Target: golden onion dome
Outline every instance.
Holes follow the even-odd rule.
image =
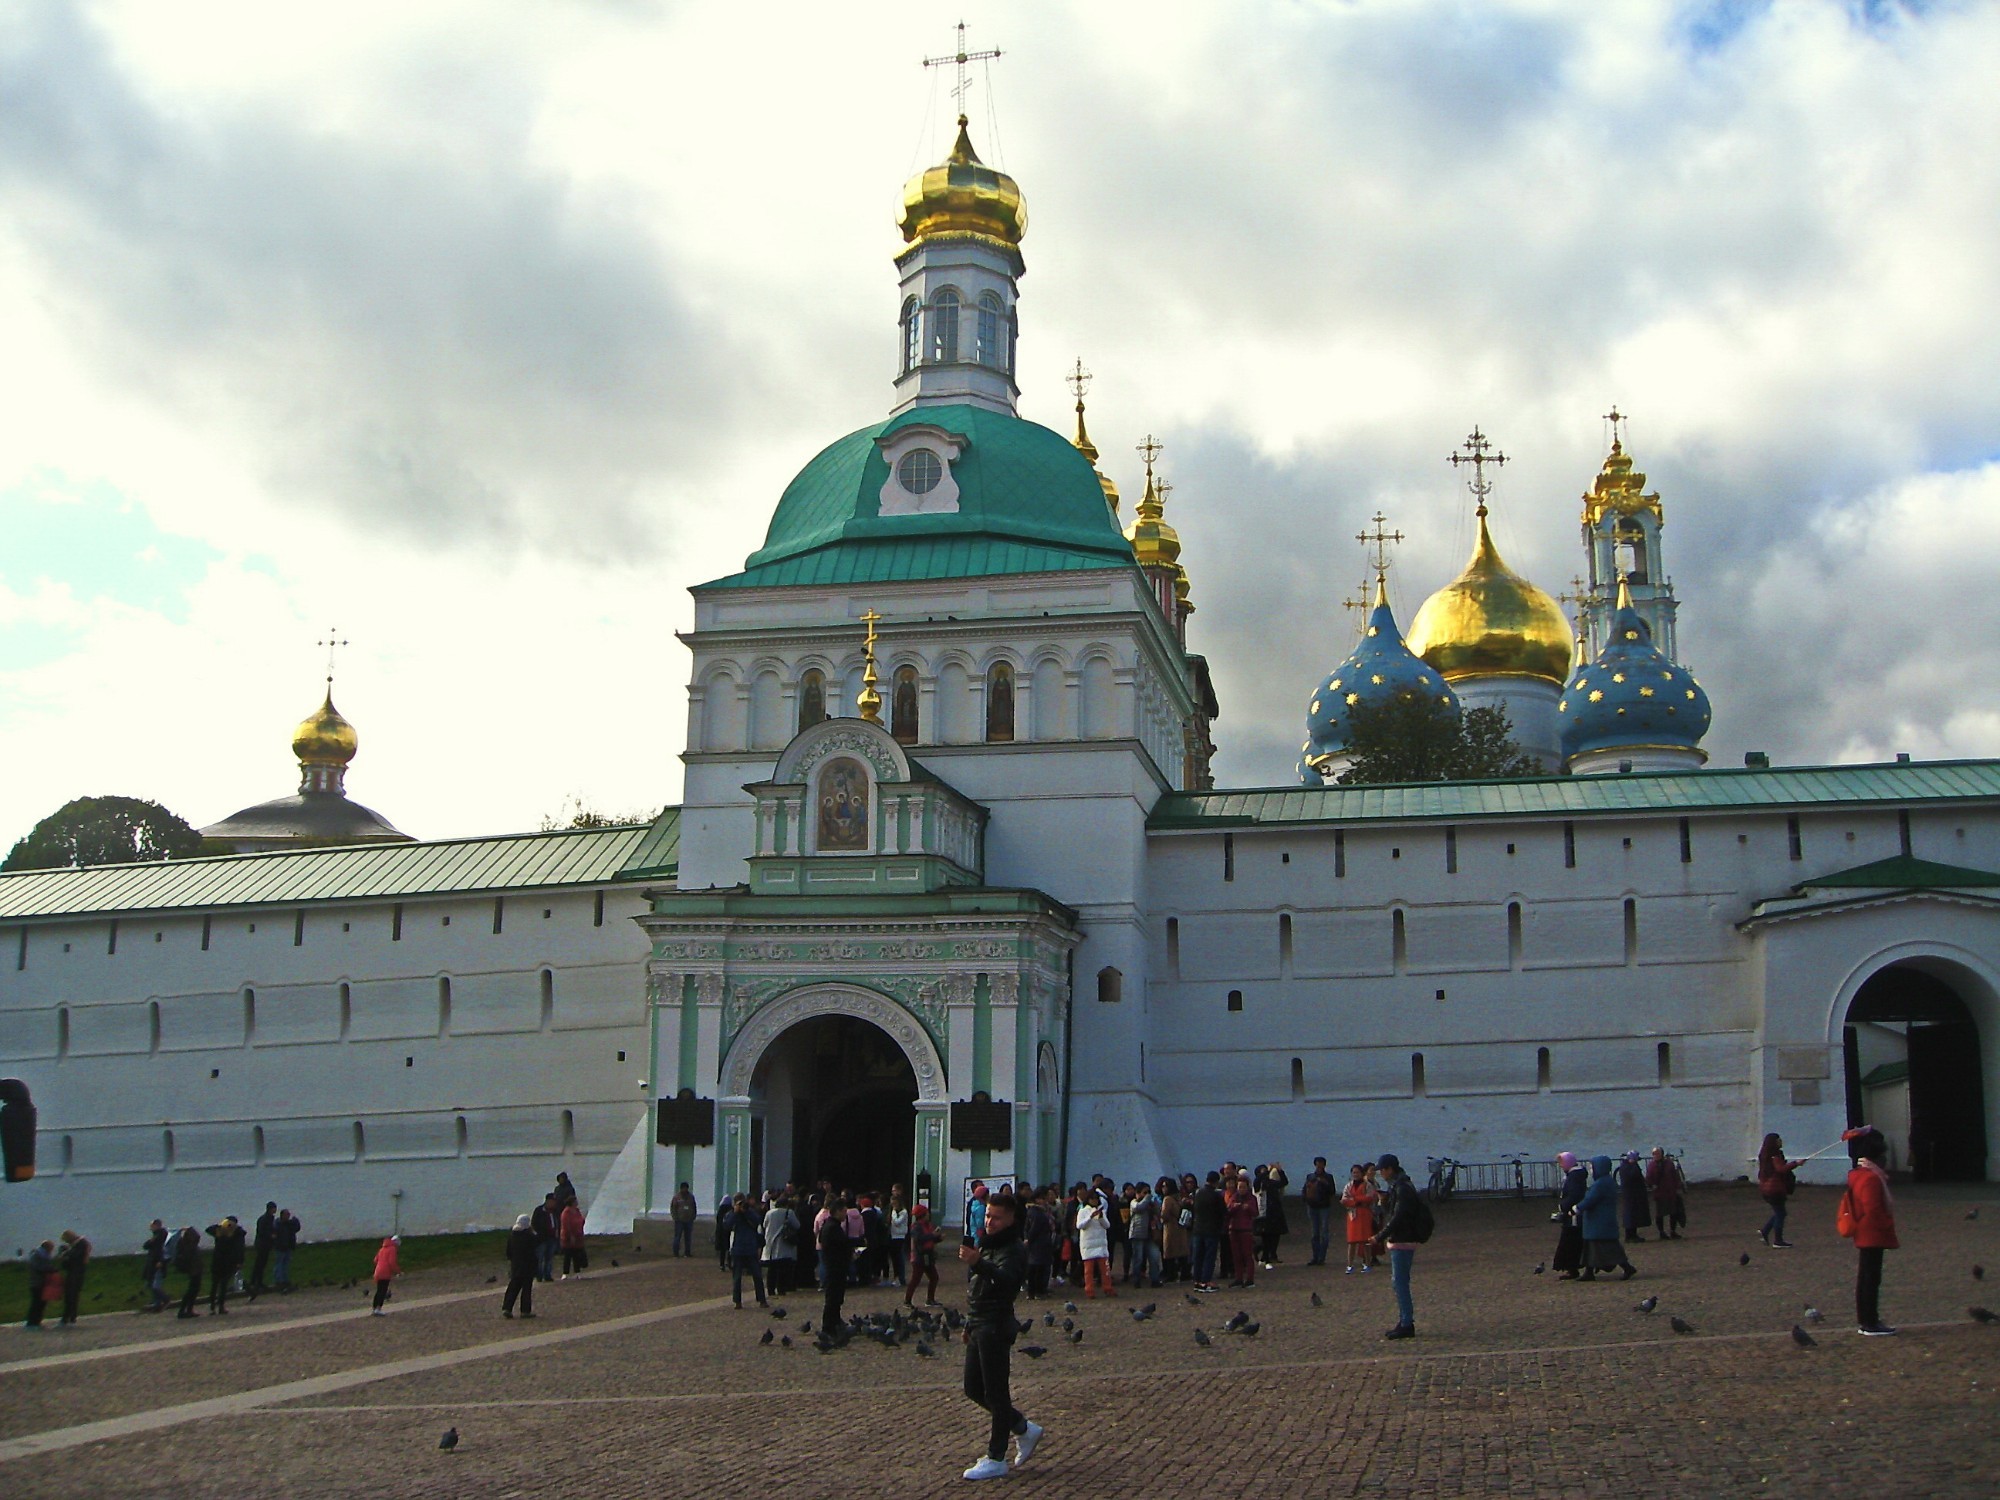
[[[1623,449],[1620,441],[1614,439],[1611,450],[1589,492],[1584,495],[1583,525],[1594,528],[1608,512],[1626,516],[1648,511],[1658,523],[1664,520],[1659,493],[1645,493],[1647,475],[1634,469],[1633,460]]]
[[[1478,534],[1472,557],[1458,577],[1427,599],[1415,617],[1407,638],[1408,647],[1450,681],[1485,675],[1538,677],[1560,685],[1568,678],[1574,641],[1569,623],[1553,597],[1507,567],[1494,546],[1482,505],[1477,512]]]
[[[942,237],[966,237],[1017,247],[1026,230],[1027,215],[1020,191],[1012,177],[982,163],[970,143],[967,118],[960,115],[956,143],[945,161],[913,176],[905,185],[899,226],[907,243]]]
[[[1141,567],[1177,568],[1182,545],[1176,530],[1164,520],[1164,507],[1156,483],[1149,473],[1144,493],[1136,508],[1135,519],[1125,534]]]
[[[358,739],[354,726],[332,705],[330,685],[322,707],[299,724],[292,739],[292,749],[302,765],[344,767],[352,761],[358,749]]]

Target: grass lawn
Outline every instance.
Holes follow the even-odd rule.
[[[292,1283],[299,1288],[340,1285],[350,1280],[370,1281],[379,1238],[303,1243],[294,1251],[291,1269]],[[497,1274],[502,1271],[506,1231],[492,1230],[466,1234],[403,1237],[399,1264],[404,1272],[471,1263],[491,1266]],[[140,1283],[142,1255],[99,1255],[90,1263],[80,1311],[85,1314],[137,1309],[147,1300]],[[27,1304],[27,1268],[23,1261],[0,1262],[0,1321],[15,1322],[24,1317]],[[169,1272],[169,1291],[177,1299],[185,1279]],[[212,1242],[204,1234],[203,1251],[205,1277]]]

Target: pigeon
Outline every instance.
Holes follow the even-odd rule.
[[[620,1265],[620,1261],[614,1257],[611,1261],[611,1266],[617,1269]]]
[[[767,1346],[774,1342],[774,1333],[770,1328],[766,1328],[759,1342],[763,1346]]]
[[[1063,1311],[1070,1314],[1076,1314],[1079,1310],[1078,1306],[1072,1301],[1066,1301],[1063,1306]]]
[[[489,1276],[486,1280],[487,1285],[497,1284],[498,1279],[497,1275],[493,1276]]]
[[[1032,1330],[1033,1324],[1033,1318],[1017,1321],[1017,1332],[1020,1334],[1027,1334]]]
[[[1323,1300],[1318,1292],[1315,1291],[1310,1294],[1310,1305],[1314,1308],[1320,1308],[1324,1306]]]
[[[1084,1335],[1084,1330],[1079,1328],[1069,1333],[1070,1342],[1074,1344],[1079,1344],[1083,1341]]]
[[[1968,1309],[1970,1316],[1978,1323],[1990,1325],[2000,1320],[2000,1314],[1996,1314],[1986,1308],[1977,1306]]]
[[[1194,1331],[1194,1342],[1201,1347],[1210,1347],[1213,1341],[1204,1330],[1197,1327]]]
[[[1192,1293],[1184,1293],[1184,1297],[1187,1303],[1191,1306],[1198,1307],[1202,1306],[1200,1299]]]
[[[1152,1317],[1158,1310],[1158,1304],[1155,1302],[1149,1302],[1140,1309],[1141,1314],[1146,1317]]]
[[[1750,1253],[1745,1252],[1740,1255],[1739,1262],[1739,1266],[1750,1266],[1752,1259]]]
[[[1074,1330],[1075,1326],[1074,1318],[1065,1318],[1062,1322],[1061,1327],[1066,1333]]]
[[[1644,1314],[1650,1314],[1655,1311],[1658,1305],[1658,1295],[1651,1295],[1641,1300],[1636,1306],[1636,1310]]]
[[[1546,1262],[1538,1263],[1532,1274],[1537,1275],[1545,1274],[1546,1270]]]
[[[789,1349],[793,1346],[793,1341],[789,1335],[782,1335],[779,1341],[782,1347]]]
[[[440,1450],[450,1452],[455,1450],[459,1442],[459,1434],[455,1426],[447,1429],[441,1437],[438,1446]]]
[[[1984,1274],[1984,1266],[1976,1263],[1972,1268],[1972,1275],[1975,1280],[1983,1280]]]
[[[810,1334],[813,1330],[811,1320],[803,1320],[799,1326],[801,1334]]]
[[[915,1351],[920,1357],[927,1358],[934,1357],[936,1352],[928,1343],[920,1339],[915,1346]]]
[[[1977,1220],[1979,1213],[1979,1209],[1975,1206],[1965,1214],[1965,1220],[1970,1221]]]
[[[783,1321],[788,1315],[788,1310],[783,1306],[775,1306],[769,1310],[771,1318],[775,1321]]]
[[[1823,1321],[1823,1314],[1814,1306],[1808,1304],[1803,1312],[1806,1323],[1817,1325]]]
[[[1670,1322],[1673,1330],[1676,1334],[1687,1335],[1695,1332],[1694,1327],[1677,1316],[1672,1316]]]
[[[1791,1330],[1791,1337],[1794,1343],[1802,1348],[1809,1348],[1816,1347],[1817,1341],[1800,1324],[1794,1324]]]
[[[1240,1310],[1224,1324],[1224,1332],[1236,1332],[1250,1321],[1248,1312]]]
[[[1128,1310],[1134,1323],[1140,1323],[1148,1320],[1151,1314],[1147,1308],[1133,1308]]]
[[[643,1253],[643,1246],[635,1242],[633,1249],[633,1253]]]
[[[1045,1347],[1037,1345],[1023,1345],[1019,1352],[1031,1359],[1038,1359],[1044,1356],[1048,1351]]]
[[[1049,1328],[1054,1328],[1056,1321],[1054,1313],[1045,1313],[1043,1317],[1043,1326]]]
[[[1254,1338],[1258,1333],[1261,1327],[1260,1323],[1255,1321],[1246,1322],[1237,1330],[1242,1336]]]

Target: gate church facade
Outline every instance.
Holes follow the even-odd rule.
[[[1660,550],[1665,511],[1617,442],[1585,502],[1590,660],[1576,667],[1558,606],[1501,562],[1481,515],[1474,559],[1401,638],[1384,589],[1358,648],[1311,695],[1297,784],[1218,791],[1210,773],[1214,686],[1187,636],[1195,597],[1147,440],[1145,485],[1128,522],[1082,421],[1068,439],[1015,411],[1022,201],[1013,181],[979,161],[962,126],[952,153],[906,188],[892,412],[824,447],[787,487],[744,569],[693,589],[682,798],[649,826],[323,848],[324,811],[286,831],[287,803],[254,808],[259,852],[147,865],[0,875],[0,1073],[27,1081],[42,1112],[39,1176],[0,1193],[8,1251],[65,1224],[114,1245],[153,1215],[195,1224],[278,1197],[319,1237],[503,1224],[567,1169],[603,1231],[662,1213],[683,1180],[702,1200],[792,1180],[922,1184],[955,1217],[965,1176],[1149,1176],[1236,1159],[1532,1153],[1666,1144],[1698,1179],[1740,1177],[1766,1130],[1810,1148],[1865,1116],[1887,1125],[1902,1169],[1975,1178],[2000,1168],[2000,762],[1704,769],[1705,696],[1671,655],[1676,609]],[[1534,716],[1547,774],[1515,780],[1353,788],[1321,780],[1344,752],[1344,712],[1366,693],[1423,689]],[[357,741],[329,700],[298,741],[307,789],[334,799]]]

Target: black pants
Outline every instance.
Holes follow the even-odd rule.
[[[30,1327],[42,1326],[45,1304],[42,1286],[37,1284],[30,1289],[26,1325]]]
[[[179,1310],[179,1315],[183,1317],[193,1317],[195,1304],[199,1298],[202,1282],[201,1272],[197,1270],[189,1273],[186,1286]]]
[[[752,1278],[756,1301],[763,1305],[767,1300],[761,1260],[754,1254],[748,1255],[739,1255],[732,1258],[732,1299],[736,1307],[742,1307],[743,1280],[746,1273]]]
[[[390,1296],[390,1281],[385,1279],[378,1279],[375,1283],[375,1288],[372,1306],[375,1311],[380,1311]]]
[[[996,1460],[1004,1460],[1009,1436],[1026,1432],[1026,1418],[1011,1405],[1010,1376],[1011,1328],[983,1327],[968,1333],[964,1386],[966,1397],[990,1413],[991,1421],[987,1457]]]
[[[1858,1325],[1865,1328],[1879,1324],[1879,1297],[1885,1253],[1882,1248],[1859,1248],[1856,1288],[1856,1304]]]
[[[225,1270],[216,1270],[212,1268],[212,1278],[209,1299],[210,1311],[218,1313],[226,1313],[226,1304],[236,1267],[231,1267]]]
[[[1032,1298],[1042,1298],[1048,1294],[1051,1270],[1050,1264],[1029,1264],[1027,1278],[1027,1294]]]
[[[764,1263],[768,1295],[775,1297],[789,1294],[793,1287],[793,1272],[796,1265],[796,1258],[774,1258]]]
[[[77,1320],[79,1301],[85,1278],[85,1267],[74,1266],[65,1269],[64,1278],[63,1307],[61,1322],[66,1325],[73,1325]]]
[[[260,1242],[255,1247],[252,1272],[249,1283],[250,1289],[253,1293],[265,1289],[264,1279],[271,1254],[271,1246]]]
[[[583,1270],[588,1252],[582,1247],[565,1247],[562,1251],[562,1274],[566,1276]]]
[[[841,1332],[843,1315],[842,1311],[847,1284],[848,1265],[830,1262],[826,1268],[821,1324],[822,1335],[830,1339],[837,1338]]]
[[[506,1288],[503,1300],[503,1312],[512,1313],[518,1299],[521,1312],[524,1316],[532,1315],[533,1290],[536,1274],[532,1271],[512,1274]]]

